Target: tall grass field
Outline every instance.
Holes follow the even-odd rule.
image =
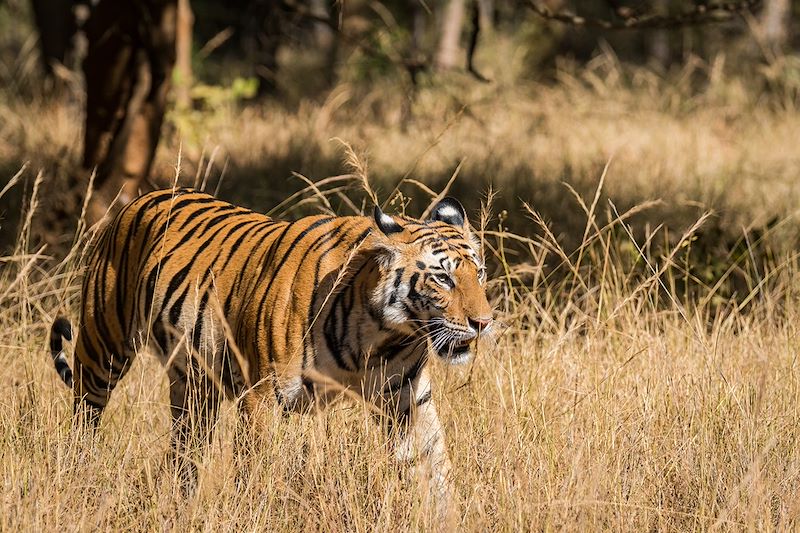
[[[765,94],[744,79],[729,76],[724,57],[667,74],[622,66],[609,50],[585,67],[559,69],[554,83],[540,84],[494,71],[492,84],[479,84],[455,75],[447,83],[420,87],[407,117],[401,111],[404,97],[387,84],[366,88],[344,79],[325,99],[299,100],[292,109],[271,102],[255,107],[225,101],[207,109],[170,113],[154,171],[154,185],[195,184],[232,201],[288,219],[320,210],[349,215],[371,209],[362,187],[371,183],[389,212],[418,216],[433,197],[445,191],[463,200],[482,239],[490,273],[489,292],[501,327],[496,337],[481,344],[471,364],[451,368],[433,359],[434,393],[452,461],[459,530],[472,531],[742,531],[796,531],[800,526],[800,265],[798,258],[800,187],[800,115],[791,85]],[[0,99],[0,231],[5,251],[0,259],[0,531],[424,531],[441,527],[433,510],[424,506],[419,482],[395,465],[387,438],[366,406],[344,397],[316,416],[284,415],[276,404],[268,435],[247,442],[254,448],[246,468],[233,447],[237,409],[226,403],[211,446],[202,456],[197,492],[187,498],[168,462],[170,420],[167,377],[155,358],[143,353],[117,389],[95,436],[72,429],[72,396],[53,369],[47,346],[49,327],[59,313],[78,320],[83,259],[93,232],[80,219],[52,216],[71,199],[67,185],[87,190],[89,173],[73,184],[66,178],[80,157],[81,99],[53,101],[10,86]],[[510,64],[522,59],[507,49]]]

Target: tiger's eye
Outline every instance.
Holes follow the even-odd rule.
[[[448,274],[443,273],[441,274],[436,274],[434,275],[434,279],[439,283],[449,288],[453,286],[453,282]]]

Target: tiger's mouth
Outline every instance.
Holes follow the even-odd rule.
[[[436,319],[430,322],[428,332],[432,350],[441,359],[449,364],[454,365],[465,363],[471,358],[472,354],[471,346],[478,336],[476,332],[449,322],[445,319]]]
[[[468,361],[471,356],[471,345],[474,339],[463,339],[454,341],[441,347],[437,351],[437,355],[451,364],[460,364]]]

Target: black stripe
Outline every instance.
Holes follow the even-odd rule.
[[[420,371],[423,367],[427,360],[427,355],[424,351],[414,364],[410,367],[408,371],[404,373],[403,377],[403,381],[407,383],[413,382],[417,377]]]
[[[197,314],[192,337],[192,343],[196,351],[199,353],[200,349],[200,343],[202,332],[204,315],[209,295],[209,293],[206,289],[198,307]]]
[[[340,344],[336,337],[336,305],[339,295],[337,294],[333,302],[330,303],[330,310],[323,326],[323,335],[329,350],[333,356],[335,361],[339,367],[352,371],[346,364],[339,353],[339,348]],[[346,233],[330,247],[326,251],[321,254],[316,263],[314,278],[314,287],[319,288],[319,271],[321,263],[325,256],[340,245],[341,241],[347,237]],[[353,284],[348,281],[357,279],[370,264],[368,261],[365,261],[348,279],[343,281],[342,286],[348,286]],[[308,323],[311,324],[314,318],[315,307],[313,303],[320,297],[316,289],[312,298],[312,305],[309,306],[308,319]],[[359,246],[372,230],[368,228],[357,237],[354,243],[354,247]],[[305,368],[307,361],[306,351],[304,350],[303,368]],[[313,338],[309,335],[306,342],[309,343],[313,342]],[[333,325],[329,322],[333,320]]]
[[[434,232],[430,228],[424,225],[421,225],[413,229],[408,229],[407,225],[407,230],[411,236],[415,236],[418,233],[427,230],[432,234]]]
[[[266,302],[273,284],[278,277],[282,269],[288,262],[288,258],[297,245],[313,230],[336,219],[329,217],[325,217],[317,220],[301,231],[288,246],[288,251],[283,257],[281,262],[274,271],[264,290],[258,309],[258,313],[257,326],[260,331],[263,326],[263,323],[266,317],[264,310]],[[284,239],[288,234],[288,230],[282,234],[274,245],[266,264],[270,265]],[[267,329],[267,344],[266,348],[270,355],[270,362],[274,358],[272,332],[274,328]],[[264,269],[265,272],[270,269]]]
[[[425,392],[425,393],[416,400],[416,406],[419,407],[431,401],[432,397],[432,392],[430,388]]]
[[[72,330],[70,322],[64,317],[58,317],[53,323],[51,327],[51,334],[50,345],[51,351],[60,352],[62,349],[62,337],[70,341],[72,340]]]
[[[204,205],[200,208],[193,204],[194,211],[188,214],[181,224],[176,228],[178,231],[182,231],[189,224],[197,218],[211,211],[220,209],[220,206],[214,206]],[[176,212],[176,209],[173,209],[173,215],[177,216],[179,213]]]
[[[162,303],[162,307],[161,314],[164,308],[171,297],[178,289],[182,285],[193,265],[193,260],[190,260],[187,264],[176,273],[170,280],[167,290],[164,295],[164,300]],[[171,321],[174,325],[175,321]]]
[[[233,243],[228,247],[228,251],[224,260],[222,263],[222,271],[226,268],[231,258],[232,258],[243,242],[248,236],[253,234],[254,226],[264,225],[265,221],[247,221],[238,224],[233,227],[229,233],[229,237],[238,230],[249,225],[241,234],[234,243]],[[270,222],[265,224],[271,224]]]
[[[171,247],[172,250],[176,250],[180,248],[193,238],[196,233],[203,233],[209,230],[216,225],[234,215],[231,211],[238,209],[234,206],[229,206],[231,207],[215,209],[214,212],[218,214],[212,218],[205,219],[204,221],[197,224],[187,231],[178,243]]]
[[[69,365],[66,360],[60,359],[55,359],[55,369],[65,384],[72,388],[73,385],[73,376],[72,371]]]
[[[255,248],[239,270],[232,286],[228,293],[224,306],[224,312],[226,317],[230,316],[232,302],[234,295],[239,294],[241,301],[246,302],[258,286],[258,283],[251,283],[248,287],[248,294],[244,294],[244,290],[236,288],[241,287],[244,280],[244,276],[251,273],[251,263],[255,261],[259,261],[266,266],[266,261],[263,261],[264,251],[255,254]],[[286,231],[288,224],[282,223],[274,223],[263,228],[264,235],[260,236],[260,232],[253,235],[253,238],[258,240],[260,244],[274,233],[280,230]],[[260,282],[260,278],[256,281]]]
[[[192,195],[181,199],[172,204],[170,211],[173,217],[174,216],[186,207],[190,205],[206,204],[219,202],[223,204],[225,203],[211,196],[201,195],[196,196]]]
[[[155,320],[152,325],[151,330],[158,346],[162,353],[163,357],[169,357],[168,342],[167,333],[162,321],[160,320]]]

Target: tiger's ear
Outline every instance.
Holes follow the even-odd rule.
[[[433,209],[429,220],[434,221],[439,221],[464,229],[468,228],[466,213],[461,203],[453,197],[446,197],[436,204]]]
[[[392,217],[382,212],[379,206],[375,205],[373,212],[373,216],[375,223],[378,228],[384,235],[389,236],[396,233],[402,232],[403,230],[402,226],[395,221]]]

